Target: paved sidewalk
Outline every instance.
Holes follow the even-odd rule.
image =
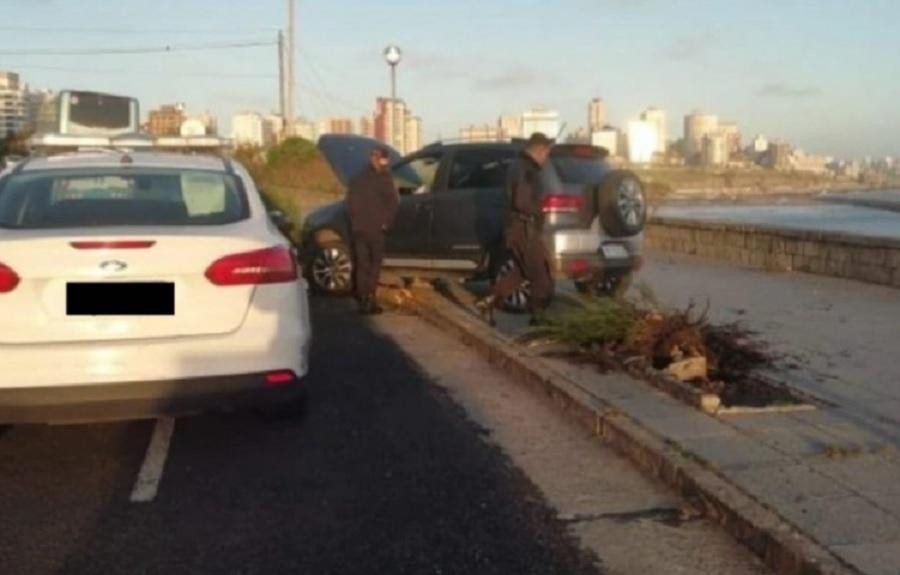
[[[838,279],[799,273],[774,273],[737,267],[688,256],[650,253],[638,280],[647,283],[665,306],[684,307],[692,298],[700,305],[710,302],[710,318],[716,322],[742,321],[773,347],[773,351],[785,357],[780,375],[789,385],[835,405],[828,418],[812,417],[842,435],[844,443],[873,451],[887,444],[900,449],[900,363],[896,357],[900,349],[900,290]]]
[[[897,450],[900,404],[893,404],[900,384],[895,363],[885,360],[897,352],[896,305],[900,310],[900,293],[828,279],[791,275],[779,276],[734,270],[695,261],[687,270],[680,260],[665,261],[653,256],[644,275],[660,296],[664,291],[677,305],[690,296],[702,301],[714,289],[712,321],[745,319],[767,337],[774,333],[781,337],[773,342],[778,350],[796,350],[798,368],[790,371],[797,387],[836,404],[807,412],[710,417],[657,390],[621,374],[601,374],[593,368],[544,357],[542,361],[562,373],[599,400],[613,406],[697,460],[770,509],[846,563],[871,575],[900,575],[900,455]],[[503,314],[499,318],[500,332],[512,337],[526,329],[526,317]],[[845,367],[827,371],[836,348],[858,360]],[[846,339],[828,330],[829,321],[852,327],[855,338]],[[885,379],[855,379],[851,373],[884,374]],[[803,329],[803,312],[818,320]],[[803,373],[824,375],[831,377],[803,379]],[[719,298],[720,292],[734,294],[729,298]],[[881,351],[878,365],[870,364]],[[841,294],[856,299],[843,302]],[[833,356],[834,366],[840,361],[840,355]]]

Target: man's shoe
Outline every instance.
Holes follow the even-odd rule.
[[[478,310],[484,320],[492,327],[496,327],[496,322],[494,312],[496,305],[496,300],[495,296],[491,295],[475,301],[475,306]]]

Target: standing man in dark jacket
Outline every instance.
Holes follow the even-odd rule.
[[[532,325],[540,322],[552,296],[553,282],[549,267],[549,260],[542,240],[543,220],[543,194],[540,173],[549,156],[553,141],[541,133],[536,133],[531,136],[521,157],[510,166],[506,190],[508,207],[505,235],[506,244],[516,264],[511,272],[497,281],[490,296],[478,301],[476,305],[487,317],[489,322],[494,326],[494,309],[499,302],[513,294],[526,279],[530,285],[530,296],[529,305],[532,316]]]
[[[390,155],[385,148],[375,148],[370,155],[368,167],[350,181],[348,188],[347,202],[351,235],[355,277],[355,295],[360,307],[360,313],[367,315],[381,313],[375,298],[385,247],[385,235],[393,226],[399,204],[399,196],[394,184],[390,169]]]

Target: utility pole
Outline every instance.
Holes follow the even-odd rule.
[[[279,88],[279,113],[284,121],[286,117],[286,90],[285,67],[284,56],[285,52],[284,37],[283,31],[279,30],[277,43],[278,49],[278,66]]]
[[[295,0],[287,0],[288,6],[288,31],[287,46],[288,52],[286,60],[287,64],[286,106],[285,108],[286,136],[293,136],[295,132],[295,58],[296,48],[295,25]]]

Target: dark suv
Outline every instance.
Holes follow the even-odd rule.
[[[504,189],[508,165],[524,150],[524,140],[498,143],[433,144],[405,158],[393,152],[393,175],[402,198],[396,223],[387,239],[386,267],[429,272],[456,272],[493,280],[512,265],[503,240],[506,200]],[[621,287],[640,264],[642,233],[647,213],[641,181],[631,172],[611,168],[604,149],[585,145],[555,145],[542,172],[544,188],[545,240],[556,277],[572,279],[581,290],[611,291]],[[314,290],[341,295],[351,289],[352,263],[348,246],[348,222],[343,201],[320,208],[307,217],[303,226],[301,251],[305,270]],[[369,153],[377,142],[360,136],[330,135],[321,138],[318,146],[343,184],[366,166]],[[509,308],[523,307],[528,296],[527,286],[506,304]]]

